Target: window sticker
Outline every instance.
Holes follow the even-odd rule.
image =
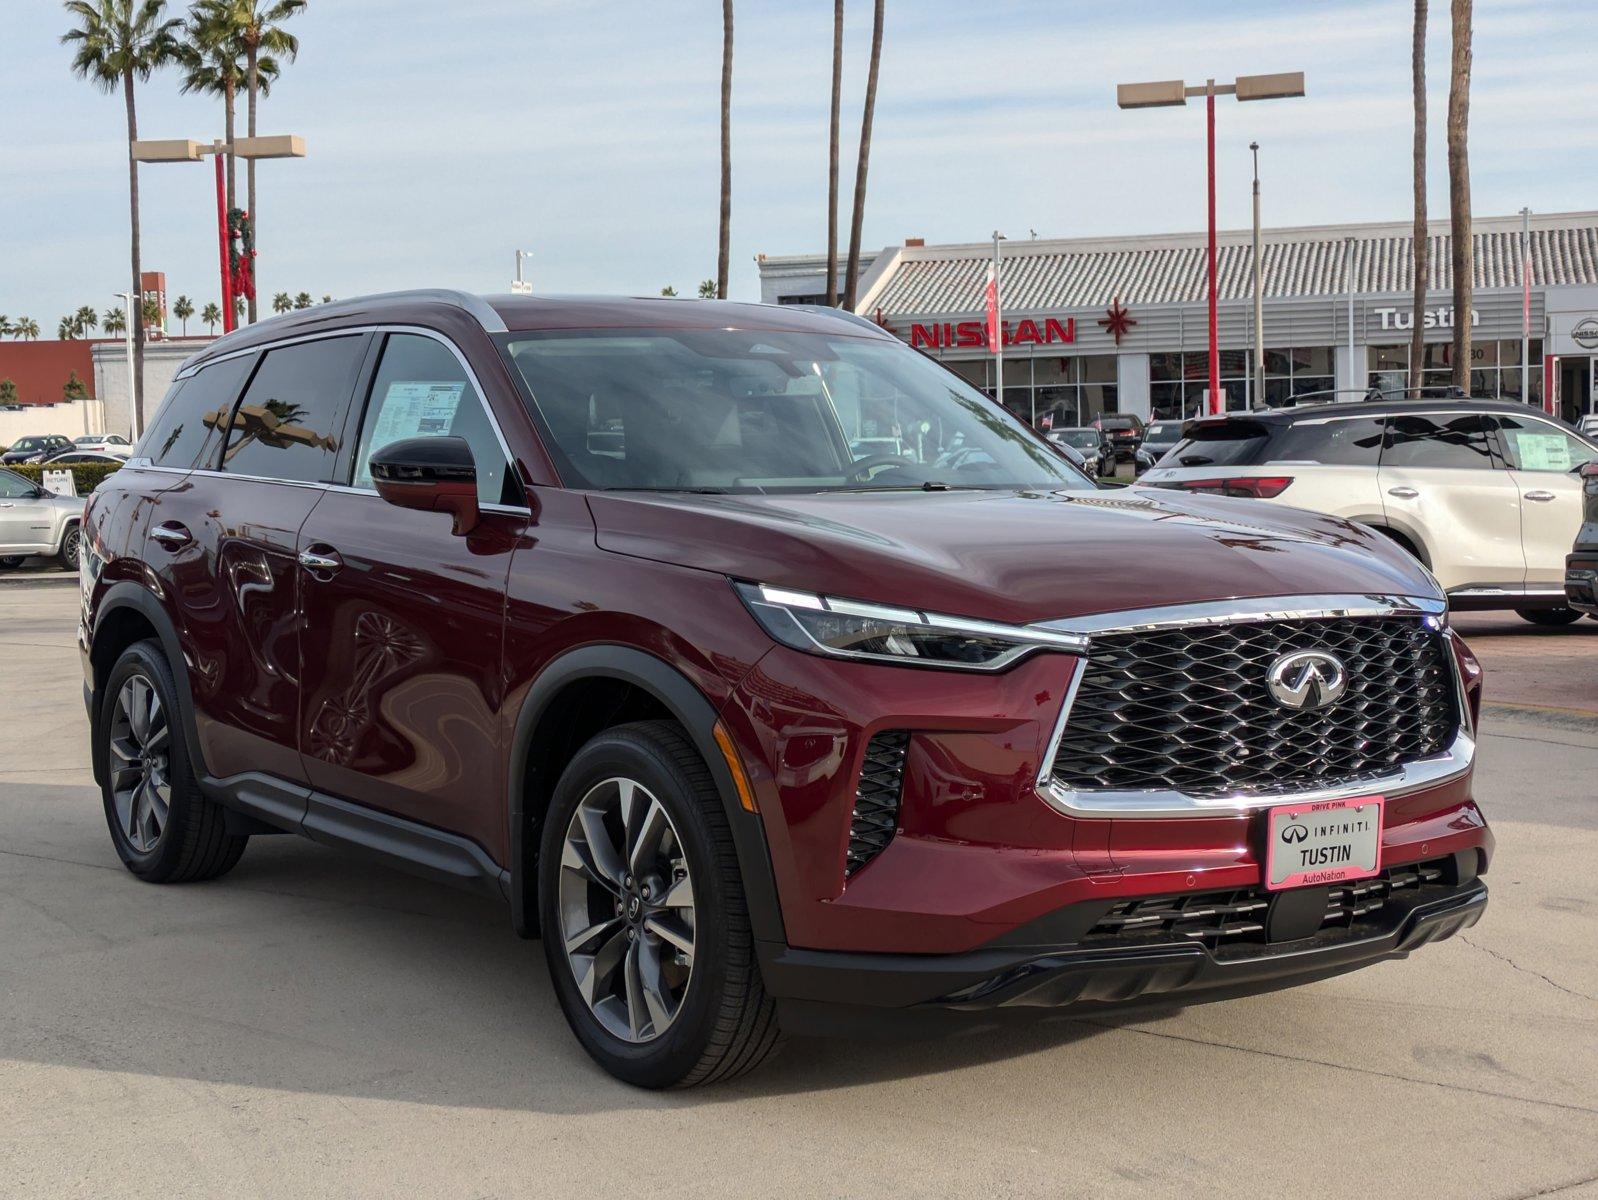
[[[394,381],[386,389],[371,436],[367,441],[357,475],[357,485],[371,485],[369,458],[373,452],[397,441],[415,437],[446,436],[450,433],[466,382]]]
[[[1518,431],[1514,434],[1517,454],[1521,469],[1532,471],[1551,471],[1568,472],[1573,466],[1569,441],[1562,433],[1536,433],[1524,431]]]

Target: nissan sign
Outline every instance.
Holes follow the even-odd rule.
[[[1598,349],[1598,318],[1586,317],[1579,321],[1572,327],[1571,334],[1572,339],[1582,348],[1590,350]]]

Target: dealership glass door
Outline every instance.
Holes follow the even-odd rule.
[[[1598,411],[1598,395],[1594,391],[1595,368],[1598,364],[1598,356],[1561,356],[1558,361],[1559,397],[1560,417],[1574,424],[1582,415]]]

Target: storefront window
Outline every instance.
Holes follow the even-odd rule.
[[[1527,381],[1521,368],[1521,347],[1518,339],[1472,341],[1470,388],[1472,395],[1542,403],[1541,339],[1531,339],[1529,345],[1532,364]],[[1373,346],[1369,348],[1369,386],[1389,396],[1401,396],[1413,386],[1409,369],[1409,344]],[[1419,385],[1427,391],[1441,393],[1453,387],[1452,342],[1433,342],[1425,344],[1422,370]],[[1526,395],[1524,386],[1529,381],[1531,394]]]

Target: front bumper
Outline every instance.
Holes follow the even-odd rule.
[[[766,991],[777,999],[782,1022],[791,1033],[822,1034],[881,1024],[913,1033],[922,1022],[935,1026],[952,1015],[991,1014],[1004,1009],[1055,1009],[1079,1015],[1101,1010],[1192,1004],[1273,990],[1334,976],[1408,953],[1467,929],[1479,920],[1487,904],[1487,886],[1468,869],[1446,886],[1389,897],[1373,921],[1345,930],[1324,930],[1296,940],[1212,949],[1208,945],[1178,939],[1094,945],[1091,935],[1052,948],[1020,944],[1014,934],[972,952],[948,955],[856,954],[761,945]],[[1047,919],[1056,931],[1091,928],[1107,905],[1076,905]]]

